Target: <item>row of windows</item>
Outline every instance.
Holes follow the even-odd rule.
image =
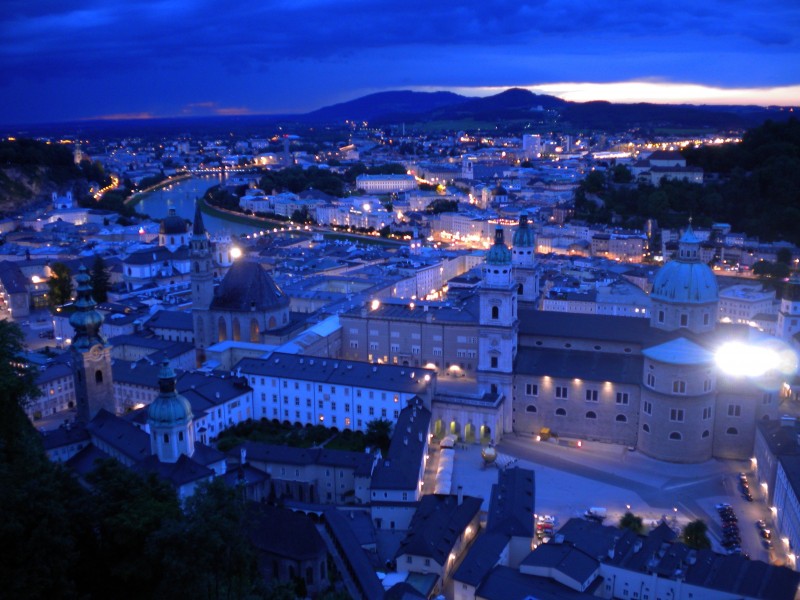
[[[597,419],[597,415],[595,411],[589,411],[585,413],[585,419]],[[627,422],[627,417],[622,414],[617,414],[615,418],[615,422]],[[555,416],[567,416],[567,411],[563,408],[558,408],[555,412]],[[526,412],[532,413],[536,413],[539,411],[535,405],[527,405]]]
[[[680,326],[683,327],[688,327],[688,314],[682,313],[679,318]],[[658,323],[665,323],[665,313],[662,309],[658,313]],[[707,313],[703,313],[703,325],[708,325],[710,322],[710,315]]]
[[[565,386],[555,386],[555,398],[560,399],[568,399],[569,395],[569,389]],[[597,402],[599,397],[599,391],[596,389],[585,389],[585,400],[588,402]],[[625,392],[618,392],[616,395],[616,404],[628,405],[630,400],[629,393]],[[538,396],[538,385],[534,384],[526,384],[526,395],[531,396]]]
[[[682,433],[673,431],[669,435],[669,439],[674,440],[682,440]],[[731,435],[738,435],[738,429],[734,427],[730,427],[726,429],[726,434]],[[650,433],[650,426],[646,423],[642,425],[642,430],[647,433]],[[705,429],[702,433],[701,438],[706,438],[710,436],[710,431]]]

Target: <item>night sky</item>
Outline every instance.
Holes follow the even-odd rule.
[[[573,100],[650,101],[731,104],[800,104],[800,1],[676,0],[669,2],[618,0],[571,0],[455,2],[448,0],[385,2],[378,0],[244,0],[229,2],[202,0],[4,0],[0,14],[0,124],[24,124],[94,118],[299,113],[381,90],[449,90],[468,95],[487,95],[515,85]]]

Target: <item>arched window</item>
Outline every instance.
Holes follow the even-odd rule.
[[[532,413],[536,413],[537,411],[537,409],[535,405],[530,404],[526,406],[526,412]]]
[[[682,438],[681,434],[678,432],[671,432],[669,436],[669,439],[672,440],[681,440]]]
[[[277,324],[276,320],[274,316],[270,316],[268,323],[268,329],[270,330],[275,329],[275,328]]]
[[[169,434],[165,433],[163,436],[163,439],[164,443],[169,443]]]
[[[523,295],[523,285],[521,282],[518,286],[518,295]]]
[[[228,338],[227,333],[227,329],[225,321],[223,317],[219,317],[218,324],[218,341],[227,341]]]
[[[729,427],[726,431],[727,434],[732,435],[738,435],[738,431],[737,428],[733,427]]]
[[[240,322],[238,318],[233,318],[232,323],[232,335],[233,341],[241,341],[241,326]]]
[[[259,342],[259,334],[260,334],[258,322],[256,319],[251,319],[250,326],[250,333],[249,337],[251,342],[255,343]]]
[[[196,262],[195,265],[195,273],[199,273],[200,271],[200,266],[198,262]]]
[[[710,433],[709,430],[704,430],[701,437],[704,438],[705,438],[709,437]]]
[[[615,419],[617,422],[621,422],[623,423],[627,422],[627,417],[623,414],[618,414]]]
[[[556,416],[566,416],[566,410],[563,408],[558,408],[555,412]]]
[[[596,419],[597,417],[596,413],[593,411],[588,411],[585,416],[585,418],[590,419]]]
[[[650,432],[650,428],[648,424],[644,423],[642,427],[643,431],[647,432],[648,433]]]
[[[492,306],[491,313],[491,318],[494,319],[498,319],[499,317],[499,307],[497,306]]]
[[[99,384],[103,383],[103,374],[101,370],[96,370],[95,375],[95,380],[97,384]]]

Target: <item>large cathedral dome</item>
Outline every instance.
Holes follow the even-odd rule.
[[[699,257],[700,241],[694,234],[690,225],[680,240],[678,256],[663,266],[656,276],[650,298],[663,302],[677,304],[706,304],[718,302],[718,287],[715,275],[710,267],[702,262]]]
[[[211,310],[240,311],[272,311],[276,309],[288,307],[290,302],[289,298],[275,283],[269,275],[259,264],[245,260],[238,260],[233,263],[215,293],[211,306]]]

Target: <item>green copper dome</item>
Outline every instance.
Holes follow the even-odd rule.
[[[485,258],[485,263],[492,265],[510,265],[512,260],[511,252],[505,244],[504,241],[504,236],[502,227],[497,227],[495,234],[495,241],[493,245],[488,251]]]
[[[159,373],[159,384],[160,392],[158,396],[148,407],[148,422],[152,427],[167,428],[185,425],[191,421],[193,417],[191,406],[188,400],[176,392],[176,375],[166,360]]]
[[[514,234],[512,240],[512,246],[515,248],[531,248],[535,247],[535,238],[533,230],[528,225],[528,216],[526,211],[522,211],[520,214],[519,225]]]
[[[679,243],[678,257],[663,266],[656,276],[651,294],[652,299],[670,303],[685,304],[705,304],[718,302],[719,298],[716,278],[711,268],[700,260],[699,255],[700,240],[695,236],[690,224]]]
[[[91,294],[92,290],[89,276],[85,267],[82,264],[76,277],[77,287],[77,298],[74,304],[76,309],[68,320],[75,331],[72,344],[75,349],[83,351],[97,344],[105,344],[104,340],[100,333],[100,328],[105,318],[95,309],[96,304]]]

